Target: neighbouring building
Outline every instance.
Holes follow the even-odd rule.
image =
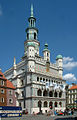
[[[8,80],[7,79],[7,83],[6,81],[7,85],[6,88],[7,86],[6,90],[7,92],[6,91],[7,95],[7,106],[16,106],[16,102],[15,89],[16,89],[13,84],[13,83]]]
[[[7,105],[7,101],[6,90],[6,84],[7,80],[4,75],[1,71],[0,69],[0,106],[6,106]]]
[[[0,69],[0,106],[16,106],[16,102],[15,91],[16,88],[14,87],[13,83],[6,79],[4,75],[1,71]]]
[[[67,94],[67,98],[66,107],[69,109],[77,109],[77,85],[73,85],[69,88],[68,89]]]
[[[17,98],[16,105],[18,106],[22,106],[23,111],[25,111],[27,109],[29,113],[37,112],[41,111],[44,113],[50,110],[50,108],[56,110],[64,110],[66,105],[66,96],[65,85],[66,85],[65,81],[62,76],[63,75],[63,71],[62,60],[63,60],[62,55],[58,55],[56,58],[56,63],[53,64],[50,60],[50,50],[48,49],[48,45],[46,42],[43,51],[43,57],[39,55],[40,41],[39,43],[38,36],[38,29],[35,27],[36,19],[33,14],[33,6],[31,6],[31,14],[28,20],[29,21],[29,25],[27,29],[26,30],[26,40],[24,43],[24,55],[22,58],[21,63],[20,61],[17,65],[16,62],[15,56],[14,58],[14,64],[11,68],[4,72],[5,77],[13,83],[16,88],[16,91],[15,91]]]

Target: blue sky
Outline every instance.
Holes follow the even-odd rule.
[[[0,68],[1,68],[3,72],[9,68],[13,65],[13,59],[15,55],[17,62],[18,63],[21,59],[21,58],[24,54],[24,42],[26,39],[26,35],[25,30],[28,26],[28,18],[30,15],[30,7],[32,2],[34,6],[34,15],[36,18],[37,19],[36,26],[39,30],[38,39],[39,37],[40,45],[40,53],[42,56],[42,51],[44,47],[44,43],[46,42],[49,44],[49,48],[51,52],[51,62],[55,62],[55,59],[58,54],[62,54],[63,58],[64,74],[64,79],[66,79],[71,82],[72,81],[76,82],[77,78],[77,53],[76,55],[77,49],[77,0],[0,0]]]

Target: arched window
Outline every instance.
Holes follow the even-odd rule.
[[[44,96],[48,96],[48,94],[47,90],[44,90],[43,95]]]
[[[53,102],[49,102],[49,106],[51,110],[53,107]]]
[[[42,96],[42,91],[39,89],[37,92],[38,97],[39,96]]]
[[[55,107],[57,107],[57,102],[55,102]]]
[[[42,102],[40,101],[38,101],[38,107],[41,107],[42,106]]]
[[[49,93],[49,97],[53,97],[53,92],[51,90]]]
[[[34,39],[36,39],[36,33],[34,33]]]
[[[57,97],[57,92],[55,90],[54,97]]]
[[[59,96],[61,99],[62,95],[62,92],[63,91],[59,92]]]
[[[60,107],[62,107],[62,102],[59,102]]]
[[[47,107],[48,104],[46,100],[44,103],[44,107]]]

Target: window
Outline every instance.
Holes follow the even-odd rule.
[[[38,101],[38,107],[40,107],[41,109],[42,103],[41,101],[40,101]]]
[[[59,96],[61,99],[62,95],[62,92],[63,91],[59,92]]]
[[[21,101],[19,104],[20,108],[21,106]]]
[[[12,95],[12,90],[9,90],[9,95]]]
[[[4,85],[4,81],[2,79],[1,81],[1,85]]]
[[[24,91],[21,92],[22,97],[24,97]]]
[[[60,107],[62,107],[62,102],[59,102]]]
[[[55,102],[55,107],[57,107],[57,102]]]
[[[54,97],[57,97],[57,92],[55,90]]]
[[[49,93],[49,97],[53,97],[53,92],[51,90]]]
[[[45,82],[45,78],[43,78],[44,83]]]
[[[40,79],[40,82],[42,82],[42,76]]]
[[[51,110],[53,107],[53,102],[49,102],[49,106]]]
[[[47,101],[44,102],[44,107],[47,107]]]
[[[42,96],[42,91],[39,89],[37,92],[38,97],[39,96]]]
[[[34,33],[34,39],[36,39],[36,33]]]
[[[44,89],[43,96],[48,96],[48,92],[49,91],[45,90]]]
[[[46,83],[48,80],[49,79],[46,79]]]
[[[10,105],[11,104],[13,103],[13,99],[11,97],[9,100]]]
[[[31,27],[32,25],[32,19],[31,21]]]
[[[49,56],[48,52],[47,55],[48,56]]]
[[[2,95],[4,92],[3,88],[1,91]]]
[[[24,85],[24,81],[22,79],[21,81],[21,85]]]
[[[39,77],[37,77],[37,81],[39,81]]]
[[[4,98],[1,98],[1,102],[4,103]]]

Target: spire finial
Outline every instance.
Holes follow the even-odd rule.
[[[14,65],[16,65],[16,59],[14,55]]]
[[[31,4],[31,17],[33,17],[33,4]]]

